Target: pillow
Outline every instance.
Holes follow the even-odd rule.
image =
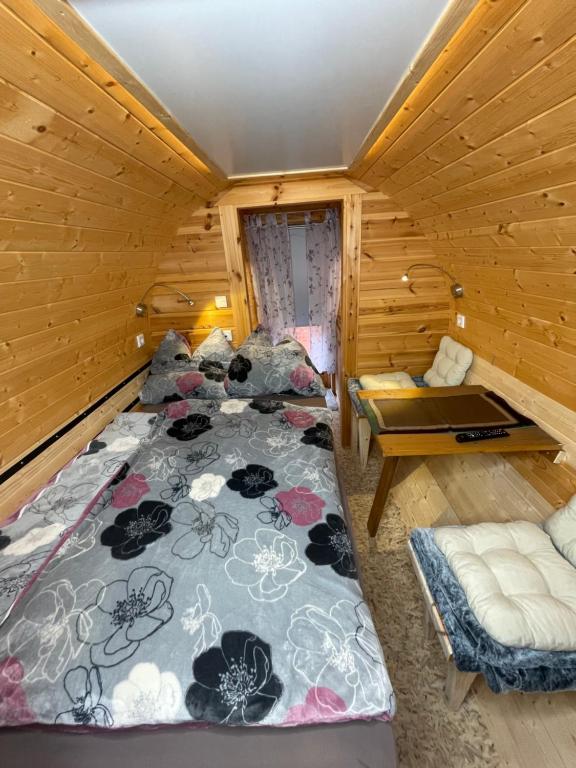
[[[451,386],[457,386],[463,383],[465,376],[473,361],[473,352],[469,349],[448,336],[444,336],[441,340],[438,351],[431,367],[424,375],[424,380],[430,387]]]
[[[374,374],[367,374],[360,376],[359,380],[362,388],[368,390],[391,389],[397,389],[416,388],[416,384],[410,375],[404,372],[390,372],[392,373]]]
[[[545,521],[544,528],[552,540],[555,546],[574,567],[576,567],[576,495],[574,495],[565,506],[556,511],[552,516]]]
[[[234,349],[220,328],[215,327],[201,344],[196,349],[192,355],[192,361],[198,363],[202,361],[212,361],[222,363],[228,365],[236,353]]]
[[[270,331],[261,325],[258,325],[256,329],[253,330],[245,340],[241,346],[253,345],[271,347],[273,346],[272,337]]]
[[[255,344],[242,344],[230,364],[225,384],[226,389],[230,397],[237,397],[276,394],[294,394],[306,396],[324,396],[325,390],[321,378],[307,361],[305,351],[299,343],[292,340],[286,340],[275,347]]]
[[[152,360],[151,369],[151,374],[157,374],[175,371],[189,370],[191,361],[191,348],[188,341],[185,336],[176,331],[171,329],[166,334],[153,356]]]
[[[153,375],[148,376],[140,393],[140,401],[145,404],[158,404],[190,399],[223,399],[228,397],[224,387],[225,371],[220,369],[218,377],[208,370],[200,371],[189,370],[185,372],[170,372],[165,374]]]

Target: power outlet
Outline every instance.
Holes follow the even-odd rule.
[[[215,296],[215,304],[216,308],[220,309],[227,308],[228,304],[227,303],[227,297],[226,295],[223,295],[219,296]]]
[[[227,340],[232,341],[233,339],[233,334],[231,329],[223,329],[223,331],[222,331],[224,335]]]
[[[136,347],[139,349],[145,346],[145,336],[143,333],[139,333],[141,334],[136,335]]]
[[[466,318],[464,315],[457,313],[456,316],[456,323],[457,327],[464,329],[466,325]]]

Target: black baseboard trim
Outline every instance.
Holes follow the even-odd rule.
[[[65,435],[106,402],[150,366],[150,361],[136,370],[98,400],[92,404],[84,411],[69,422],[35,448],[4,472],[0,474],[0,486],[52,445],[59,439]],[[134,407],[138,401],[138,398],[123,410],[127,411]]]

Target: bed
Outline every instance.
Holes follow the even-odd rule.
[[[395,766],[395,749],[390,723],[396,707],[382,652],[361,588],[334,461],[330,412],[279,400],[230,399],[169,402],[161,414],[123,414],[2,529],[0,556],[14,576],[4,602],[0,634],[0,748],[3,766],[33,763],[47,765],[181,765],[183,754],[194,753],[194,766],[267,766],[274,749],[274,765]]]

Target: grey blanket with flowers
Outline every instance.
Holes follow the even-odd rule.
[[[0,637],[0,724],[55,723],[75,727],[115,728],[182,723],[284,726],[363,719],[389,719],[394,714],[394,698],[378,639],[360,588],[353,553],[336,481],[329,410],[298,407],[278,401],[179,401],[154,418],[140,414],[122,443],[104,433],[15,519],[4,526],[0,536],[0,573],[4,557],[16,578],[5,601]],[[131,418],[122,416],[124,431]]]

